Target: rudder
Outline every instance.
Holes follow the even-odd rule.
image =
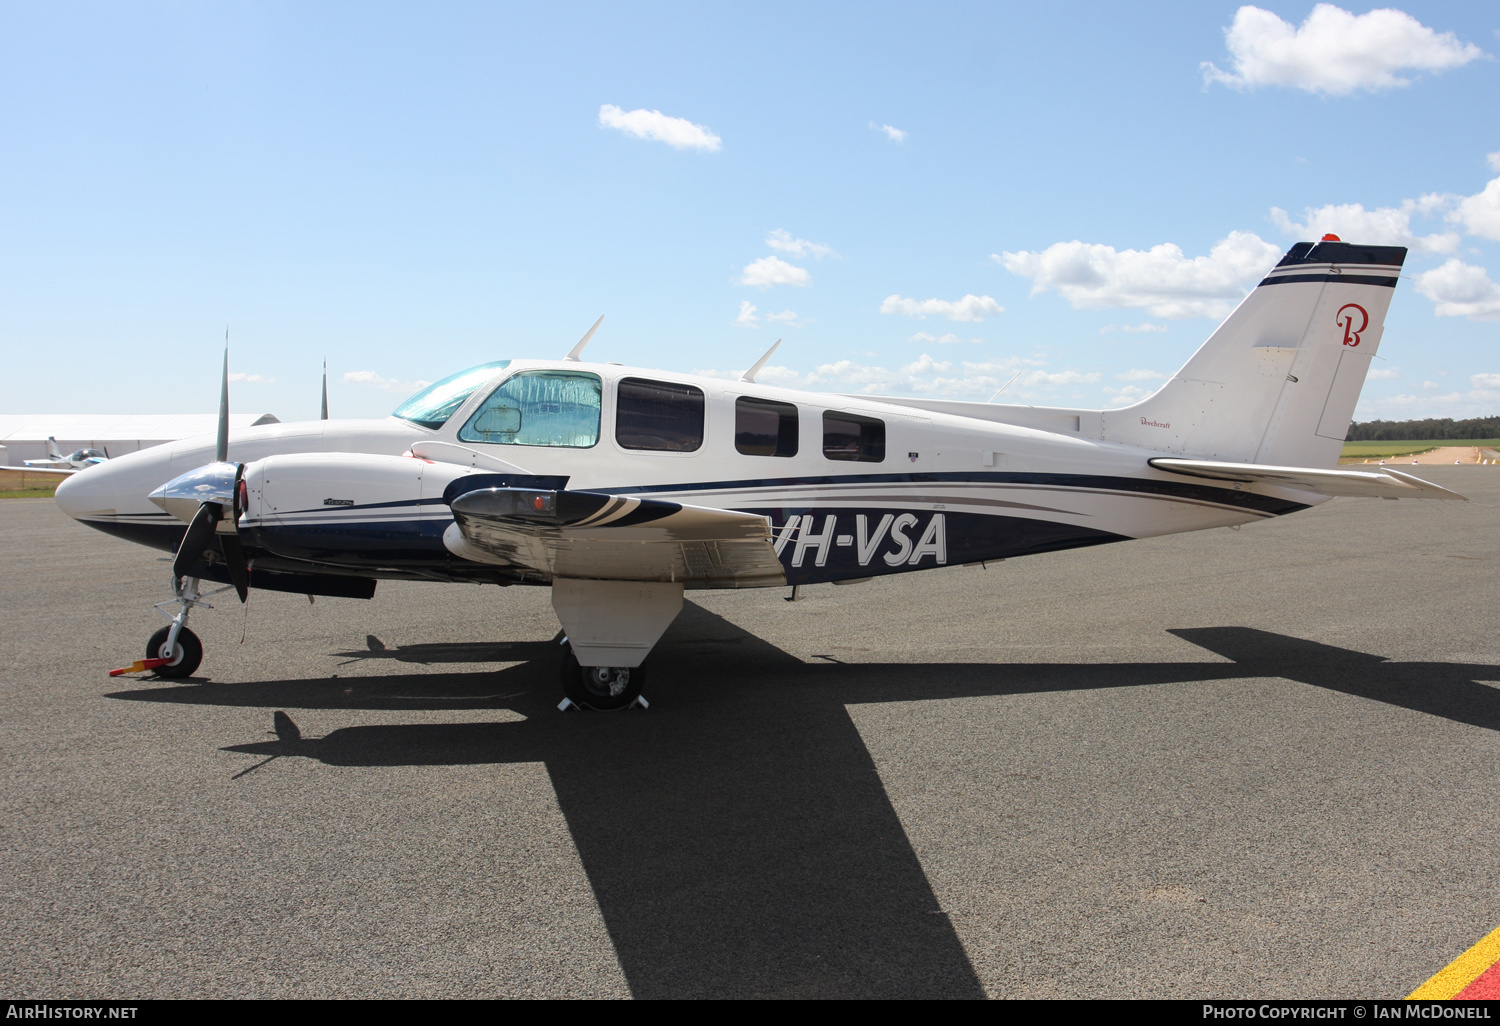
[[[1102,413],[1104,439],[1192,457],[1284,466],[1334,467],[1384,325],[1384,320],[1407,249],[1327,241],[1297,243],[1165,386],[1139,404]]]

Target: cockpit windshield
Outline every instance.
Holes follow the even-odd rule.
[[[426,387],[405,401],[393,412],[393,416],[404,419],[430,429],[439,429],[459,409],[475,390],[509,365],[509,359],[479,365],[454,374]]]

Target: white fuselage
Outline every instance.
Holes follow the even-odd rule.
[[[1146,460],[1164,453],[1083,436],[1078,430],[1045,430],[868,399],[811,393],[760,384],[578,362],[517,360],[477,388],[441,427],[428,428],[400,419],[276,424],[235,432],[229,442],[229,461],[244,464],[249,493],[242,523],[265,557],[376,576],[408,571],[430,559],[429,574],[448,575],[462,559],[440,542],[453,519],[442,498],[455,478],[502,474],[565,478],[568,490],[630,495],[764,515],[770,522],[789,581],[844,579],[1111,541],[1239,524],[1310,506],[1324,496],[1263,486],[1195,481],[1151,468]],[[181,536],[182,525],[146,498],[161,483],[213,460],[213,439],[204,436],[125,455],[64,483],[56,499],[69,515],[106,531],[169,550]],[[458,437],[491,393],[513,374],[558,370],[597,376],[601,384],[597,440],[589,446],[508,444]],[[702,390],[702,438],[693,451],[651,451],[623,444],[616,429],[619,382],[625,378]],[[737,403],[743,396],[796,409],[795,455],[746,454],[736,445]],[[838,459],[825,452],[825,414],[850,415],[880,424],[884,441],[879,459]],[[367,542],[378,549],[405,530],[413,544],[388,557],[359,551]],[[1016,408],[1017,419],[1038,420],[1032,408]]]

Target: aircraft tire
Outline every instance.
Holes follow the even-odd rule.
[[[176,679],[191,676],[201,664],[203,653],[201,641],[192,631],[184,627],[179,633],[174,653],[175,661],[155,668],[152,672],[159,677]],[[170,631],[170,626],[164,626],[154,633],[148,642],[146,658],[158,658],[163,655],[162,650]]]
[[[560,676],[565,696],[581,707],[598,711],[616,711],[627,709],[640,694],[643,686],[643,672],[639,667],[613,671],[628,675],[624,688],[617,694],[611,694],[608,686],[597,679],[595,672],[598,668],[581,666],[570,645],[564,647],[560,670]]]

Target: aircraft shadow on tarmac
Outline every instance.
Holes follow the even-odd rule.
[[[340,766],[443,765],[538,762],[546,766],[631,990],[639,997],[981,997],[984,993],[951,924],[943,914],[846,705],[1258,677],[1286,678],[1500,731],[1500,691],[1477,681],[1500,679],[1500,667],[1444,663],[1407,663],[1243,627],[1194,628],[1171,632],[1233,662],[1103,664],[806,664],[689,602],[653,659],[646,691],[655,704],[647,714],[556,713],[556,641],[516,645],[414,646],[397,650],[443,649],[431,662],[523,660],[501,670],[161,687],[114,693],[117,699],[292,709],[510,709],[527,717],[514,722],[367,726],[339,729],[321,738],[233,745],[226,750],[267,757],[301,756]],[[406,658],[372,646],[360,658]]]
[[[534,642],[512,643],[483,642],[401,645],[391,648],[375,635],[366,635],[366,649],[334,653],[345,660],[340,665],[348,665],[367,660],[391,660],[424,664],[524,661],[537,658],[545,651],[552,651],[557,643]]]

